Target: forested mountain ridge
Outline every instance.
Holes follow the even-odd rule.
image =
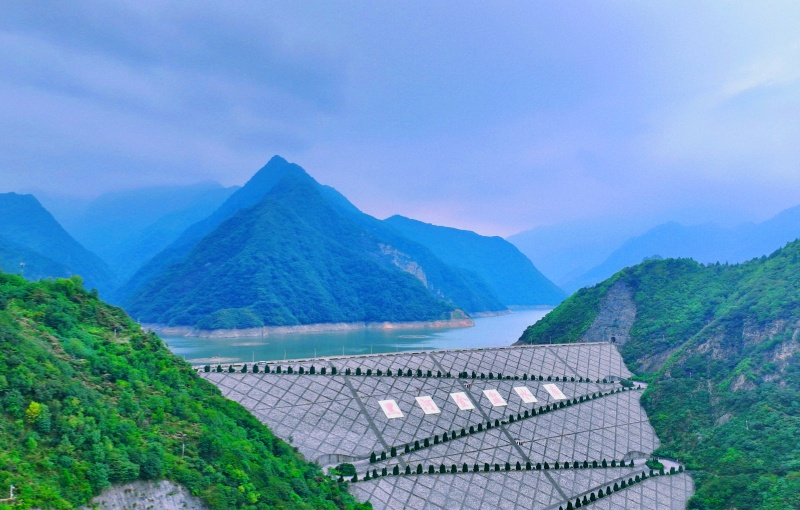
[[[689,507],[699,509],[751,509],[800,508],[800,307],[800,241],[794,242],[768,256],[737,265],[700,264],[688,259],[652,260],[626,269],[594,287],[581,289],[522,335],[520,343],[571,342],[614,337],[628,366],[650,384],[642,400],[662,443],[659,453],[685,460],[698,485]]]
[[[303,509],[369,508],[356,503],[345,487],[324,476],[316,465],[310,464],[239,405],[222,397],[218,389],[198,376],[191,367],[170,352],[154,334],[142,331],[122,310],[105,304],[83,289],[79,277],[52,281],[30,282],[16,276],[0,273],[0,478],[0,491],[14,484],[17,498],[6,507],[71,509],[80,506],[111,485],[141,479],[169,479],[191,490],[211,509]]]
[[[69,234],[39,202],[34,196],[14,193],[1,193],[0,199],[0,264],[5,271],[19,273],[32,279],[38,279],[48,277],[68,277],[74,274],[80,274],[88,287],[97,289],[104,293],[109,291],[115,286],[115,279],[106,264],[96,255],[85,248]]]
[[[407,271],[394,266],[398,255],[333,208],[323,196],[314,180],[305,173],[291,173],[283,176],[255,206],[242,209],[224,222],[195,246],[187,257],[150,282],[125,305],[128,310],[144,322],[192,326],[201,329],[223,329],[339,322],[416,321],[450,319],[456,311],[455,306],[437,298],[426,289],[411,260]]]
[[[119,299],[134,317],[148,323],[209,329],[232,329],[342,322],[405,322],[464,318],[464,313],[507,310],[506,304],[498,297],[492,285],[477,271],[447,263],[422,243],[408,238],[390,225],[360,211],[335,189],[319,184],[300,167],[276,156],[212,215],[188,229],[176,242],[145,265],[124,287]],[[518,264],[523,282],[531,268]],[[533,282],[546,288],[549,281]],[[507,261],[499,256],[497,266]]]
[[[536,269],[531,261],[509,242],[499,237],[485,237],[474,232],[430,224],[396,215],[383,220],[403,235],[427,247],[438,257],[446,263],[472,272],[485,281],[501,302],[505,305],[556,305],[566,297],[565,293]]]

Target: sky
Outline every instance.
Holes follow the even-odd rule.
[[[321,183],[334,186],[365,212],[381,218],[399,213],[428,222],[505,236],[533,227],[591,221],[680,221],[685,223],[761,221],[800,201],[800,3],[767,1],[573,2],[330,1],[208,2],[127,1],[35,2],[3,2],[0,40],[0,191],[33,191],[89,197],[119,189],[214,180],[226,185],[241,185],[276,153],[302,166]]]

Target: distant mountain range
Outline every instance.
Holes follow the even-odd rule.
[[[66,232],[47,210],[31,195],[22,195],[14,193],[2,193],[0,197],[0,237],[0,264],[5,271],[23,275],[30,279],[40,279],[48,277],[68,277],[76,274],[82,277],[87,288],[95,288],[105,294],[116,286],[116,281],[107,265],[97,256],[85,248]]]
[[[55,216],[70,233],[88,249],[100,256],[109,266],[120,281],[125,281],[143,264],[175,240],[186,228],[209,215],[239,187],[226,188],[215,182],[207,182],[185,186],[168,186],[152,187],[106,193],[88,202],[75,199],[45,195],[43,201],[46,206],[52,205]]]
[[[688,226],[673,222],[665,223],[620,243],[606,258],[589,269],[570,272],[571,263],[574,267],[575,259],[560,260],[564,254],[555,249],[557,257],[547,256],[547,244],[534,242],[542,240],[540,232],[529,231],[509,238],[536,264],[538,259],[548,261],[541,267],[550,267],[553,273],[560,276],[553,279],[566,290],[572,292],[580,288],[598,283],[622,269],[639,263],[648,258],[690,258],[703,263],[736,263],[769,254],[788,243],[800,237],[800,205],[786,210],[768,220],[758,224],[748,223],[729,228],[713,224],[694,225]],[[605,243],[600,243],[597,252],[607,252],[610,242],[607,237]],[[584,243],[581,249],[591,251],[591,247]]]
[[[523,305],[559,304],[566,296],[565,292],[549,280],[535,267],[532,262],[513,245],[499,237],[488,237],[479,235],[473,232],[448,227],[438,226],[396,215],[384,220],[388,224],[404,236],[425,246],[444,262],[451,265],[473,273],[486,282],[491,290],[502,303],[509,305]]]
[[[555,304],[564,297],[558,288],[539,274],[524,256],[502,239],[422,224],[405,219],[380,221],[360,211],[336,190],[318,183],[301,168],[276,156],[206,218],[189,227],[174,242],[148,262],[120,289],[117,298],[133,316],[150,323],[196,327],[202,329],[223,329],[339,322],[370,322],[436,320],[462,317],[464,312],[471,313],[506,310],[508,305],[532,305]],[[503,290],[503,281],[510,284],[516,274],[516,285]],[[442,248],[454,239],[459,239],[459,245]]]

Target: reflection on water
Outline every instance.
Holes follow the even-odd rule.
[[[206,338],[161,336],[174,354],[184,357],[189,363],[224,363],[241,361],[307,358],[322,356],[349,355],[405,351],[508,346],[518,339],[526,327],[543,317],[550,309],[527,309],[500,316],[476,318],[474,328],[400,330],[370,330],[270,335],[263,338]]]

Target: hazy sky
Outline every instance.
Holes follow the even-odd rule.
[[[227,185],[243,183],[275,153],[301,165],[320,182],[334,186],[366,212],[381,217],[396,214],[503,236],[534,226],[606,216],[668,218],[689,222],[763,219],[800,200],[800,2],[544,2],[276,2],[88,1],[76,2],[2,2],[0,20],[0,191],[39,189],[52,193],[95,194],[113,189],[213,179]]]

